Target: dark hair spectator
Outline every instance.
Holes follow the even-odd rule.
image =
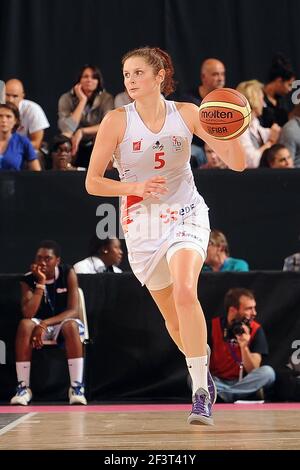
[[[93,101],[94,95],[95,95],[104,90],[104,81],[102,73],[100,69],[96,66],[92,64],[84,64],[79,71],[76,82],[75,82],[73,86],[75,87],[77,83],[79,83],[86,69],[90,69],[92,72],[92,77],[97,80],[97,86],[95,89],[94,94],[92,94],[90,100]]]
[[[240,298],[243,296],[253,299],[255,298],[254,294],[251,290],[244,288],[233,288],[228,291],[227,292],[224,298],[224,309],[227,314],[230,307],[234,307],[238,309],[240,305]]]
[[[259,166],[261,168],[276,168],[280,169],[289,168],[294,168],[294,163],[288,148],[281,144],[276,144],[265,150],[262,155]]]
[[[292,111],[290,120],[283,126],[279,141],[282,144],[288,148],[290,152],[296,168],[300,168],[300,103],[295,106],[293,111]]]
[[[122,272],[118,265],[122,262],[123,253],[120,241],[118,238],[109,237],[102,239],[95,234],[90,239],[88,250],[88,257],[74,264],[74,269],[77,274],[94,274],[104,272],[111,272],[120,273]]]
[[[212,318],[209,339],[211,350],[210,367],[217,390],[218,395],[224,402],[233,402],[237,400],[264,398],[264,389],[269,387],[275,382],[275,373],[272,367],[262,364],[262,360],[268,355],[268,345],[263,328],[257,321],[256,301],[253,292],[245,288],[232,288],[226,293],[224,298],[225,314]]]
[[[295,73],[289,61],[281,54],[276,54],[273,58],[271,66],[268,75],[268,80],[263,89],[264,95],[264,106],[262,114],[259,118],[262,126],[269,128],[275,123],[282,127],[288,120],[289,114],[293,107],[290,100],[285,99],[292,89],[292,84],[295,79]]]
[[[4,104],[0,104],[0,109],[6,109],[10,110],[13,114],[15,118],[15,123],[13,127],[12,128],[12,133],[16,132],[20,124],[20,114],[18,109],[16,105],[12,103],[8,102]]]
[[[77,82],[70,91],[63,94],[59,99],[58,108],[59,119],[58,124],[61,133],[72,139],[72,147],[73,165],[87,168],[95,139],[99,125],[106,113],[114,108],[114,100],[112,95],[106,92],[101,71],[95,65],[87,64],[81,68]]]
[[[61,250],[59,244],[53,240],[44,240],[39,243],[29,272],[24,275],[21,281],[21,307],[23,317],[19,324],[16,337],[16,368],[18,385],[16,389],[16,393],[11,400],[11,405],[28,405],[32,398],[32,392],[30,388],[30,376],[32,353],[33,348],[39,350],[46,344],[56,344],[63,340],[65,344],[70,378],[69,403],[86,405],[87,401],[84,395],[83,372],[83,351],[82,342],[84,338],[84,324],[80,319],[79,304],[78,280],[73,268],[61,263]]]
[[[0,104],[0,170],[14,170],[18,171],[27,167],[31,170],[36,171],[40,171],[41,167],[35,151],[30,141],[27,137],[19,135],[16,131],[19,125],[20,116],[18,108],[12,103],[7,103],[5,104]]]
[[[61,248],[59,244],[56,241],[52,240],[48,239],[50,240],[44,240],[40,241],[37,247],[36,251],[37,251],[41,248],[52,250],[56,257],[59,258],[61,257]]]
[[[295,78],[296,75],[294,70],[290,62],[283,54],[279,53],[277,53],[272,59],[271,67],[270,68],[268,74],[268,83],[272,82],[278,78],[280,78],[284,81],[288,81]]]

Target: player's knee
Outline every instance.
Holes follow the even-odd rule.
[[[76,322],[77,321],[71,320],[68,321],[63,324],[63,325],[61,330],[63,335],[66,336],[73,336],[78,334],[78,326]]]
[[[174,283],[173,292],[175,305],[180,306],[186,306],[194,304],[197,300],[197,292],[196,292],[192,282],[184,281],[182,283],[178,283],[176,286]]]
[[[269,365],[265,365],[260,367],[261,371],[263,374],[266,380],[266,385],[270,385],[275,382],[276,377],[274,369],[270,366]]]
[[[18,334],[27,335],[25,334],[30,335],[35,326],[35,323],[30,319],[24,318],[23,320],[22,318],[18,326]]]

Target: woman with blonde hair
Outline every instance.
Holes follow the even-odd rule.
[[[245,150],[246,156],[247,168],[257,168],[259,165],[262,153],[276,143],[279,137],[281,129],[277,124],[273,124],[271,128],[265,128],[261,126],[258,118],[262,115],[264,105],[263,92],[263,84],[257,80],[248,80],[240,83],[236,89],[248,99],[252,112],[252,117],[251,122],[248,128],[241,137],[240,141]]]
[[[203,266],[202,272],[222,272],[229,271],[242,272],[249,271],[249,267],[247,262],[242,259],[239,259],[230,257],[229,247],[228,242],[225,235],[220,231],[215,229],[211,231],[208,246],[207,252],[207,256],[205,262]]]

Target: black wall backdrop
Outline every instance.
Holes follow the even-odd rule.
[[[113,234],[115,223],[118,236],[119,202],[118,198],[93,197],[87,194],[84,184],[85,172],[61,172],[49,171],[40,173],[39,172],[0,172],[0,273],[26,272],[31,264],[38,242],[44,238],[57,240],[61,244],[64,262],[73,263],[87,256],[88,241],[95,231],[103,216],[110,216],[109,234]],[[300,202],[299,191],[300,169],[288,170],[262,170],[247,170],[242,173],[226,170],[196,170],[194,174],[196,186],[210,208],[210,219],[211,227],[220,229],[227,235],[232,257],[247,259],[252,270],[282,270],[284,257],[299,251],[300,217]],[[125,270],[129,268],[124,240],[123,239],[124,257],[121,267]],[[115,170],[107,173],[108,178],[118,178]]]
[[[6,80],[15,76],[24,82],[28,98],[40,103],[46,112],[51,125],[48,137],[56,132],[58,97],[73,85],[79,69],[84,64],[90,62],[99,65],[104,75],[107,90],[115,95],[123,89],[120,60],[127,50],[144,45],[157,45],[168,50],[174,61],[179,90],[188,89],[196,85],[199,78],[199,65],[203,59],[212,56],[223,60],[227,67],[227,85],[233,87],[242,80],[257,78],[264,81],[273,53],[280,51],[290,58],[299,76],[300,66],[300,52],[299,31],[300,4],[299,0],[284,0],[277,2],[270,0],[219,0],[211,3],[200,0],[152,0],[148,3],[137,0],[87,0],[78,3],[73,0],[12,0],[0,3],[0,40],[1,48],[0,79]]]

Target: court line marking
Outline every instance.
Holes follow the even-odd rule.
[[[0,435],[2,435],[14,428],[28,419],[31,418],[37,414],[36,412],[31,412],[19,418],[11,423],[10,423],[0,430]]]

